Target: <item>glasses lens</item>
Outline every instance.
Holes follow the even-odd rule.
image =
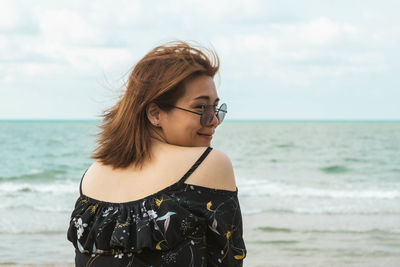
[[[212,121],[216,113],[218,121],[218,125],[219,124],[224,120],[225,115],[227,112],[227,106],[224,102],[216,111],[214,105],[205,106],[203,107],[203,111],[200,119],[201,125],[204,127],[208,126]]]
[[[217,112],[217,117],[219,121],[219,124],[221,124],[224,119],[227,112],[227,106],[224,102],[220,107]]]
[[[215,110],[213,105],[208,105],[210,106],[203,106],[203,111],[200,120],[201,125],[204,127],[208,126],[211,122],[213,119],[214,113],[215,115]]]

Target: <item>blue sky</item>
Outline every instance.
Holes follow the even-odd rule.
[[[215,80],[221,100],[228,104],[228,119],[400,119],[399,47],[400,31],[400,1],[260,1],[255,0],[237,1],[132,1],[12,1],[0,0],[0,119],[96,119],[103,110],[113,105],[123,89],[122,84],[130,68],[146,53],[155,46],[175,39],[198,42],[204,46],[214,48],[221,58],[221,70]]]

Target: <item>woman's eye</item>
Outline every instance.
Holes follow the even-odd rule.
[[[207,105],[199,105],[194,108],[199,109],[203,109],[204,108],[205,109]],[[215,111],[216,109],[217,111],[218,107],[217,105],[213,105]]]

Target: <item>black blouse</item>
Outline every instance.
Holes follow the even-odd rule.
[[[200,164],[212,149],[209,146],[184,176],[177,182],[147,197],[133,201],[121,203],[114,203],[97,200],[82,194],[82,180],[87,170],[83,174],[80,185],[80,196],[77,200],[71,216],[67,237],[74,245],[76,254],[75,259],[76,266],[144,266],[148,267],[185,266],[241,266],[247,253],[244,241],[242,237],[242,216],[237,195],[238,191],[221,190],[183,183]]]

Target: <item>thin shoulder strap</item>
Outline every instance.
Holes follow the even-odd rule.
[[[83,173],[80,183],[80,195],[82,196],[83,195],[82,192],[82,184],[83,178],[86,173],[88,169],[87,168],[84,174]]]
[[[184,182],[196,169],[207,156],[209,153],[213,148],[211,147],[207,147],[207,148],[203,153],[197,160],[193,165],[185,174],[179,181],[179,183],[184,183]]]

